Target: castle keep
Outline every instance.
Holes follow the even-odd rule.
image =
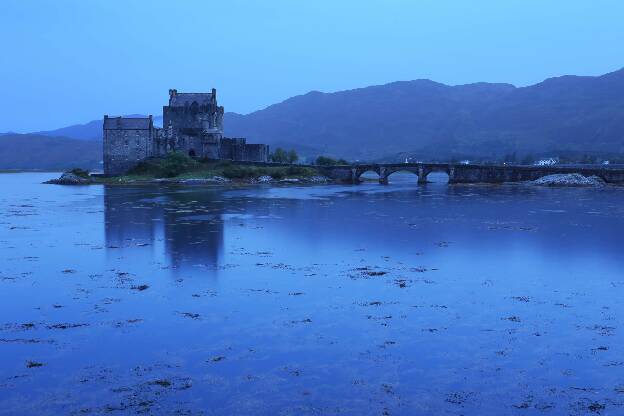
[[[216,90],[212,89],[212,93],[179,93],[173,88],[169,93],[169,104],[163,107],[163,128],[154,127],[153,116],[136,118],[104,116],[103,133],[104,174],[109,175],[117,175],[125,173],[139,162],[147,158],[164,156],[171,152],[182,152],[194,158],[209,159],[224,159],[236,161],[246,161],[267,162],[269,149],[265,144],[247,144],[245,138],[223,138],[223,122],[224,108],[217,105]]]

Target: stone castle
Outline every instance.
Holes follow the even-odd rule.
[[[126,172],[142,160],[152,157],[160,157],[172,152],[182,152],[192,157],[200,159],[267,162],[269,154],[269,146],[264,144],[247,144],[245,138],[223,138],[223,122],[224,108],[217,105],[216,90],[212,89],[212,93],[179,93],[172,88],[169,92],[169,104],[163,107],[163,128],[154,127],[152,116],[144,117],[114,117],[104,116],[103,135],[104,175],[118,175]]]

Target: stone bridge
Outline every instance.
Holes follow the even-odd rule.
[[[387,184],[389,176],[395,172],[404,171],[411,172],[418,176],[418,183],[426,183],[428,175],[433,172],[443,172],[447,174],[449,184],[474,183],[498,183],[532,181],[551,174],[561,174],[578,173],[585,176],[598,176],[608,183],[624,183],[624,168],[603,166],[598,167],[584,166],[548,166],[492,165],[440,163],[398,163],[396,164],[363,164],[316,167],[328,177],[348,183],[359,183],[361,175],[367,172],[374,172],[378,174],[380,183]]]

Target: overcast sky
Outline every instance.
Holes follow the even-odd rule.
[[[247,113],[313,89],[328,92],[402,80],[426,78],[452,85],[482,81],[509,82],[522,87],[550,77],[567,74],[598,75],[624,67],[624,0],[305,0],[135,1],[125,0],[2,0],[0,9],[1,79],[3,98],[0,102],[0,131],[32,131],[55,128],[99,118],[104,114],[161,113],[169,88],[198,92],[218,88],[219,101],[229,111]]]

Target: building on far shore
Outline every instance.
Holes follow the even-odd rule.
[[[264,144],[247,144],[245,138],[223,138],[223,122],[224,108],[217,104],[215,88],[211,93],[179,93],[172,88],[169,92],[169,104],[163,107],[163,128],[154,127],[153,117],[114,117],[104,116],[103,135],[104,175],[118,175],[123,174],[143,160],[152,157],[161,157],[171,152],[182,152],[192,157],[201,159],[266,162],[269,156],[269,146]]]
[[[554,158],[550,157],[552,158],[542,159],[540,160],[535,162],[534,165],[537,166],[553,166],[557,164],[558,163],[558,159],[556,158]]]

